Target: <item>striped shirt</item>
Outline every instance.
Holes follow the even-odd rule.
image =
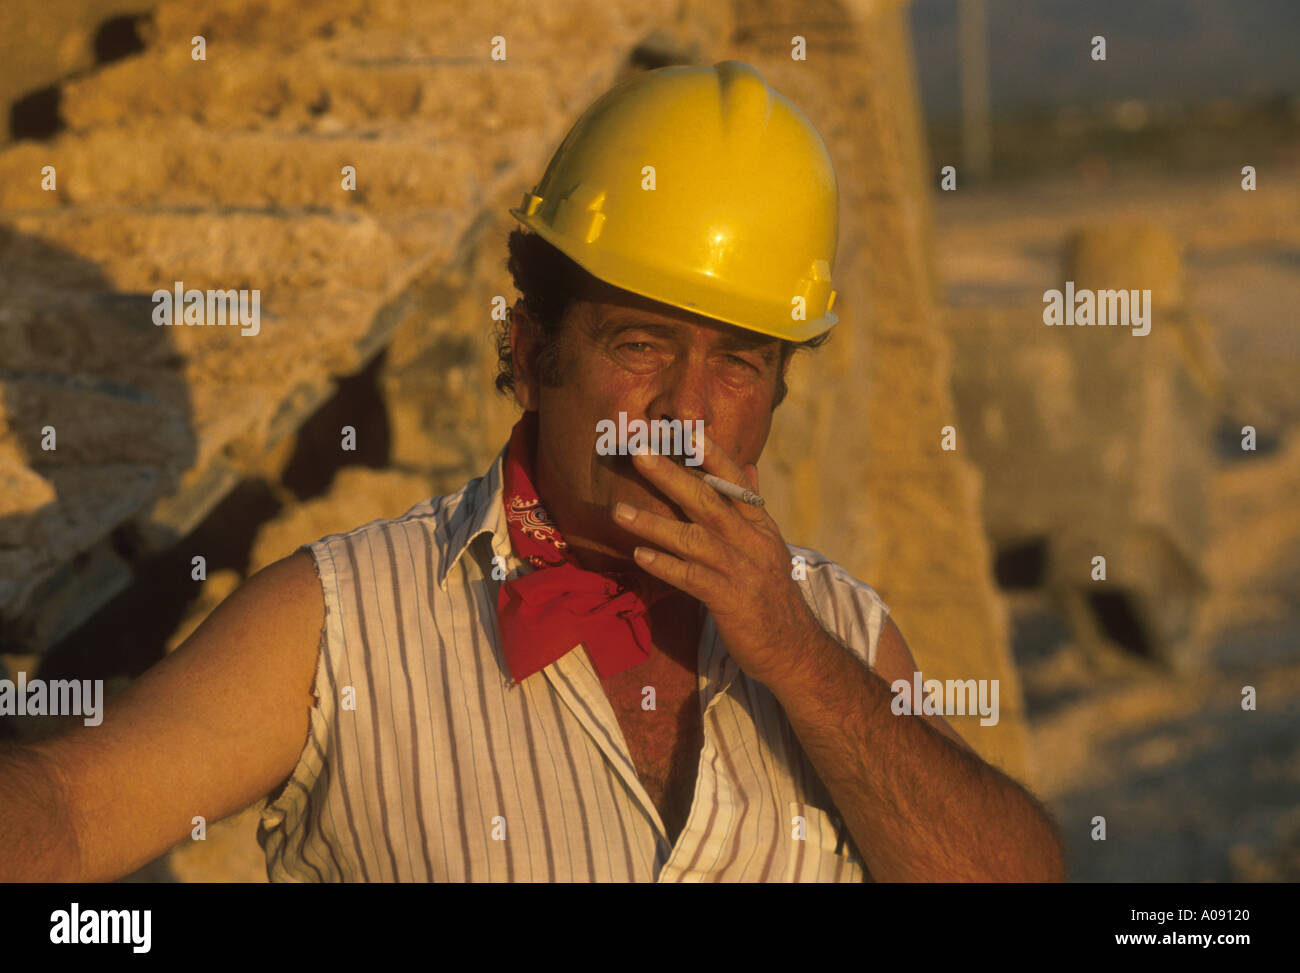
[[[489,470],[455,493],[421,502],[399,518],[376,521],[304,546],[314,557],[326,604],[307,742],[284,790],[262,810],[258,833],[271,881],[562,882],[696,881],[861,882],[871,878],[853,854],[841,819],[771,691],[742,672],[721,641],[710,613],[700,635],[697,674],[704,737],[689,816],[674,845],[638,776],[614,711],[581,643],[545,669],[513,685],[503,658],[496,620],[498,566],[510,579],[533,569],[513,555],[502,503],[504,447]],[[888,610],[874,590],[813,549],[788,547],[807,564],[799,588],[826,631],[871,665]]]

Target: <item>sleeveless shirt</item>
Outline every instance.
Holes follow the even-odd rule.
[[[454,493],[426,500],[395,519],[378,520],[304,545],[315,561],[326,607],[306,743],[285,787],[261,812],[258,833],[271,881],[534,882],[862,882],[871,878],[853,854],[847,830],[771,691],[745,675],[727,652],[707,611],[698,648],[697,680],[703,735],[690,814],[674,845],[636,772],[615,714],[585,651],[573,651],[514,686],[501,653],[495,612],[500,579],[531,570],[511,549],[502,500],[503,448],[489,470]],[[815,550],[787,545],[806,565],[799,589],[825,629],[870,667],[888,611],[873,589]]]

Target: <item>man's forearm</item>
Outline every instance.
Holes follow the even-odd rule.
[[[57,768],[49,757],[30,747],[0,744],[0,881],[75,881],[80,879],[80,859],[75,830]]]
[[[917,717],[892,714],[890,686],[849,651],[829,636],[801,655],[798,669],[768,682],[806,753],[829,791],[874,879],[892,881],[1059,881],[1065,877],[1060,843],[1051,819],[1022,787]]]

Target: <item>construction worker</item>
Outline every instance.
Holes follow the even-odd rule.
[[[616,85],[580,117],[515,215],[510,265],[521,294],[500,337],[498,388],[513,395],[524,412],[490,469],[455,493],[422,502],[402,516],[320,539],[252,577],[183,644],[111,705],[102,723],[0,756],[0,875],[106,880],[136,869],[188,835],[197,814],[211,822],[267,797],[259,831],[272,881],[700,881],[1056,880],[1063,877],[1062,851],[1050,818],[1023,788],[976,756],[938,714],[896,715],[891,683],[912,680],[917,666],[877,593],[819,552],[787,544],[762,500],[757,467],[795,348],[819,345],[836,321],[831,280],[838,234],[836,177],[825,146],[807,119],[748,64],[652,70]],[[597,448],[598,429],[627,419],[674,429],[670,457]]]

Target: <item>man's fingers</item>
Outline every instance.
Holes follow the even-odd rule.
[[[679,505],[685,514],[693,521],[709,524],[724,532],[737,515],[731,501],[703,482],[699,476],[693,474],[662,457],[651,454],[634,454],[633,459],[640,472],[668,498]]]
[[[672,552],[680,557],[703,564],[715,569],[725,569],[729,562],[727,551],[707,528],[695,522],[686,523],[620,502],[615,505],[614,518],[623,528],[653,543],[661,549]]]
[[[634,551],[634,558],[644,571],[690,595],[711,608],[716,603],[715,596],[718,591],[727,589],[726,580],[711,569],[693,561],[684,561],[669,554],[646,547],[637,546]]]

